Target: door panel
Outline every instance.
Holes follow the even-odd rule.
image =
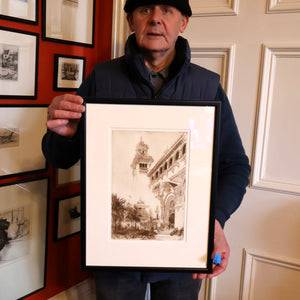
[[[191,48],[191,60],[192,62],[217,73],[220,75],[220,81],[225,91],[229,98],[231,98],[232,88],[234,54],[235,50],[235,45],[217,45],[215,44],[210,46],[208,45],[201,45]]]
[[[295,138],[299,135],[300,124],[298,114],[300,110],[300,89],[297,88],[300,76],[300,48],[295,47],[265,46],[264,44],[263,51],[262,78],[261,83],[259,101],[259,114],[256,138],[256,142],[252,185],[257,187],[300,194],[300,178],[299,174],[300,166],[300,139]]]

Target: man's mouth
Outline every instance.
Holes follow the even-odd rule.
[[[156,33],[149,33],[146,35],[150,36],[157,37],[164,36],[162,34]]]

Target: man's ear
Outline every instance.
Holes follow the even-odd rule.
[[[183,15],[182,17],[182,21],[180,29],[180,33],[183,33],[185,30],[189,22],[189,17],[187,15]]]
[[[131,13],[127,13],[127,20],[129,27],[132,33],[133,31],[134,33],[135,29],[133,23],[133,15]]]

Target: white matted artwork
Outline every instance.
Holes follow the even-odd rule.
[[[22,98],[35,99],[37,95],[37,70],[38,54],[37,56],[38,48],[38,34],[36,33],[22,31],[4,27],[0,27],[0,98]]]
[[[56,211],[55,215],[56,219],[55,230],[55,240],[59,240],[70,236],[80,232],[80,221],[81,213],[80,194],[57,200],[56,205]]]
[[[82,222],[83,261],[86,268],[107,267],[150,268],[190,270],[206,273],[211,271],[210,253],[213,245],[213,213],[210,200],[215,196],[213,187],[216,182],[215,161],[218,145],[219,102],[198,101],[163,101],[158,105],[145,101],[129,100],[119,104],[113,100],[87,99],[86,111],[84,115],[85,129],[84,136],[85,146],[81,157],[84,168],[82,182],[82,197],[83,201]]]
[[[40,179],[35,181],[31,181],[2,186],[0,188],[0,273],[0,281],[1,299],[18,299],[45,287],[45,270],[47,218],[48,186],[48,179]]]
[[[82,46],[87,46],[92,47],[94,43],[94,0],[43,0],[43,32],[42,37],[46,40],[50,40],[58,42],[74,44],[79,44]]]
[[[41,170],[46,168],[46,162],[41,149],[41,143],[43,136],[46,132],[47,108],[46,106],[36,106],[28,105],[16,106],[0,105],[0,177],[3,176],[33,171]]]
[[[13,21],[26,22],[24,23],[37,24],[38,22],[38,4],[39,2],[35,0],[1,0],[0,5],[0,17],[10,19]]]

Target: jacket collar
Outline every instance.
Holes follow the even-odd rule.
[[[149,80],[147,68],[145,64],[141,53],[137,45],[136,40],[135,33],[129,36],[125,45],[125,58],[130,67],[134,68],[137,73],[142,77],[148,81]],[[170,66],[169,72],[169,76],[168,81],[180,73],[184,71],[185,68],[189,65],[191,57],[191,53],[189,45],[187,40],[180,36],[179,36],[176,42],[175,49],[176,47],[176,54],[174,59]]]

